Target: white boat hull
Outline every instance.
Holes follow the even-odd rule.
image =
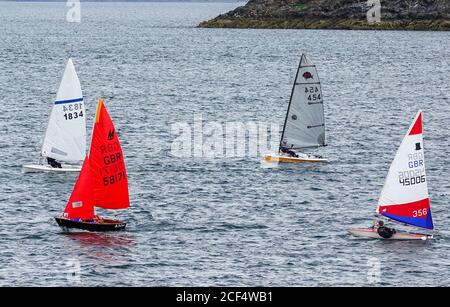
[[[420,234],[409,233],[403,232],[399,232],[393,235],[391,238],[387,239],[380,236],[379,235],[376,230],[372,229],[351,229],[347,231],[355,237],[368,238],[387,240],[422,240],[424,241],[430,239],[434,238],[433,237],[432,235]]]
[[[72,173],[76,173],[80,172],[81,168],[81,166],[69,165],[64,165],[63,164],[61,168],[54,168],[49,165],[37,164],[30,164],[26,165],[23,165],[23,168],[24,172],[42,172],[63,173],[68,173],[66,172]]]
[[[313,163],[328,162],[328,160],[324,158],[316,157],[311,155],[307,155],[296,157],[287,156],[283,155],[275,154],[266,154],[264,158],[264,160],[268,162],[287,163]]]

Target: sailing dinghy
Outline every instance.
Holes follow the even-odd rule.
[[[117,231],[126,228],[126,223],[113,219],[104,219],[94,214],[94,207],[116,210],[129,208],[130,204],[129,200],[128,183],[125,164],[122,149],[112,121],[107,111],[102,99],[99,99],[93,132],[89,156],[85,158],[82,168],[70,198],[62,215],[55,218],[59,226],[65,230],[76,229],[91,231]]]
[[[316,67],[307,56],[303,53],[300,62],[291,95],[289,104],[285,120],[278,153],[265,154],[264,161],[275,162],[302,163],[313,162],[326,162],[327,160],[321,156],[310,154],[300,153],[299,150],[315,148],[325,146],[325,128],[324,109],[321,85]]]
[[[422,127],[422,112],[419,111],[409,129],[400,146],[392,163],[379,199],[377,210],[377,217],[400,223],[408,227],[413,227],[422,229],[418,231],[404,232],[397,231],[389,238],[380,236],[379,229],[375,226],[369,229],[353,229],[349,230],[350,234],[359,237],[383,239],[404,240],[426,240],[433,237],[430,232],[434,229],[430,207],[425,168]]]
[[[41,156],[37,164],[22,165],[25,172],[37,172],[41,171],[50,172],[79,172],[81,168],[80,165],[86,154],[86,126],[84,102],[80,84],[78,77],[71,59],[69,59],[51,112],[41,151]]]

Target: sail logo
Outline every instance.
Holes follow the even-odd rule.
[[[81,21],[81,5],[80,0],[68,0],[66,4],[67,7],[70,7],[66,15],[66,21],[72,23],[80,23]]]
[[[305,72],[303,75],[303,78],[306,80],[310,79],[314,79],[313,75],[311,75],[313,74],[309,72]]]
[[[115,132],[114,129],[111,129],[108,133],[108,140],[113,140]]]

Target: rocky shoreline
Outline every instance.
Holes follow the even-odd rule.
[[[198,27],[209,28],[253,28],[284,29],[334,29],[375,30],[423,30],[450,31],[450,1],[446,0],[380,0],[381,8],[379,12],[380,20],[368,22],[368,11],[373,11],[375,7],[367,5],[367,1],[349,0],[250,0],[246,5],[208,21],[202,22]]]

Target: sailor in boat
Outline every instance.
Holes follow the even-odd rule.
[[[78,222],[91,223],[95,223],[100,224],[105,222],[105,221],[102,217],[98,215],[93,215],[95,216],[91,219],[72,218],[70,218],[71,221]]]
[[[373,227],[376,228],[378,235],[383,238],[388,239],[392,237],[396,232],[396,230],[392,228],[387,227],[384,222],[385,221],[379,220],[376,226]]]
[[[47,157],[47,162],[51,167],[56,168],[62,168],[62,167],[61,163],[60,163],[54,159],[49,157]]]
[[[282,152],[292,157],[297,158],[299,157],[299,155],[295,153],[296,152],[291,149],[284,147],[282,147],[281,149],[281,153]]]
[[[323,157],[319,155],[306,154],[302,153],[297,153],[293,150],[286,147],[281,147],[281,152],[291,157],[296,158],[301,158],[318,159],[322,159]]]

